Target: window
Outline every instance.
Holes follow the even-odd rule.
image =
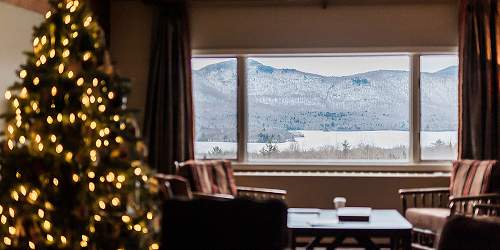
[[[409,131],[408,89],[409,85],[409,58],[405,56],[389,56],[357,57],[295,57],[249,58],[246,63],[248,103],[248,156],[249,160],[272,159],[345,160],[404,160],[408,159]]]
[[[449,160],[456,159],[457,153],[458,101],[458,56],[432,56],[421,56],[420,97],[421,95],[421,131],[420,135],[421,149],[421,160]]]
[[[237,125],[237,85],[236,62],[236,58],[194,58],[192,61],[193,96],[194,102],[195,124],[195,158],[210,159],[220,158],[227,159],[236,159],[237,145],[236,131]]]
[[[457,55],[405,55],[350,56],[271,56],[227,58],[193,58],[193,82],[196,130],[195,157],[203,159],[220,158],[254,162],[284,161],[329,162],[411,162],[445,160],[455,159],[457,138]],[[420,107],[420,114],[412,104],[416,102]]]

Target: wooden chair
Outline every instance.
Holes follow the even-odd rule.
[[[176,175],[183,177],[189,184],[191,190],[194,194],[221,195],[231,196],[241,198],[248,198],[261,200],[274,199],[285,200],[287,191],[283,190],[264,188],[246,187],[238,186],[236,185],[231,162],[226,160],[205,160],[201,161],[197,160],[191,160],[181,163],[176,163]]]
[[[287,208],[283,201],[277,200],[260,201],[244,199],[217,200],[209,199],[180,200],[171,199],[164,202],[162,222],[161,250],[170,250],[201,249],[234,250],[283,250],[288,244],[287,219]]]
[[[491,204],[500,203],[500,165],[495,161],[462,160],[453,162],[450,184],[450,187],[407,189],[400,189],[399,191],[402,201],[403,212],[405,216],[413,225],[413,247],[416,249],[434,249],[438,241],[437,237],[445,224],[448,217],[457,214],[472,215],[474,205],[481,204]]]

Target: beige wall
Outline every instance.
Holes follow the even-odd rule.
[[[316,49],[346,47],[353,48],[435,46],[457,46],[456,4],[448,3],[440,4],[364,5],[350,5],[332,6],[325,10],[316,6],[304,7],[220,7],[194,6],[192,14],[192,40],[194,49],[211,50],[239,49],[239,50],[284,48],[289,49]],[[334,196],[347,196],[350,205],[371,206],[378,208],[400,208],[400,202],[396,191],[402,187],[448,186],[448,177],[340,177],[326,176],[322,177],[300,176],[237,176],[238,185],[287,189],[289,206],[308,207],[329,207]],[[118,71],[133,80],[133,91],[129,99],[130,107],[142,109],[145,105],[152,17],[152,10],[138,1],[115,1],[112,5],[112,55]]]
[[[2,95],[8,87],[14,84],[14,82],[19,80],[16,73],[20,65],[26,62],[27,57],[22,52],[32,50],[32,34],[34,26],[40,24],[43,18],[40,14],[17,7],[6,3],[0,2],[0,76],[0,113],[4,113],[6,110],[6,102]],[[0,127],[3,128],[3,120],[0,120]]]
[[[249,6],[215,7],[194,7],[192,14],[192,41],[194,49],[220,49],[303,48],[307,49],[316,48],[333,48],[346,47],[350,48],[379,47],[456,46],[458,38],[457,31],[457,5],[453,3],[446,3],[434,4],[392,4],[378,5],[374,4],[356,5],[334,5],[326,9],[316,6],[288,6],[280,7],[274,6],[253,7]]]
[[[132,91],[128,99],[129,108],[138,109],[141,111],[138,115],[138,120],[142,125],[143,115],[142,111],[145,105],[147,90],[147,86],[149,63],[149,52],[152,26],[152,10],[140,1],[113,1],[111,8],[111,55],[117,72],[123,76],[130,78],[132,85]]]
[[[279,176],[247,176],[239,174],[236,178],[236,183],[241,186],[275,188],[287,190],[287,202],[290,207],[308,207],[331,208],[333,198],[339,196],[346,197],[348,201],[348,206],[369,206],[375,208],[392,208],[401,209],[401,202],[398,193],[398,189],[403,188],[434,187],[445,187],[449,185],[449,177],[445,176],[411,176],[362,176],[358,175],[344,176],[289,176],[285,175]]]

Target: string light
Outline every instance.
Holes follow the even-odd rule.
[[[71,79],[74,75],[73,71],[69,71],[68,74],[68,78],[70,78]]]
[[[86,18],[84,22],[84,27],[88,27],[92,21],[92,17],[90,16]]]
[[[41,40],[41,44],[44,45],[45,45],[47,41],[47,37],[45,36],[46,35],[42,36]]]
[[[56,53],[55,49],[51,49],[49,53],[50,58],[54,58]]]
[[[5,97],[5,99],[10,100],[12,96],[12,93],[8,90],[7,90],[4,95]]]
[[[28,97],[28,92],[26,87],[23,87],[20,93],[20,98],[24,99]]]
[[[31,241],[29,241],[28,244],[29,244],[29,248],[31,249],[35,249],[36,248],[34,243]]]
[[[58,71],[60,75],[61,74],[64,72],[64,67],[65,69],[64,64],[61,63],[58,67]]]
[[[113,92],[109,92],[108,94],[108,98],[111,99],[115,98],[114,97],[114,93]]]
[[[77,81],[77,85],[80,86],[82,86],[84,82],[84,79],[83,78],[79,78]]]
[[[38,77],[36,77],[33,79],[33,83],[35,86],[39,84],[40,80]]]
[[[65,38],[65,40],[64,38],[62,42],[63,46],[67,46],[69,43],[69,39]]]
[[[51,89],[51,92],[52,96],[56,96],[57,92],[57,89],[54,85]]]
[[[64,18],[64,22],[65,24],[69,24],[71,21],[71,16],[70,15],[66,15]]]
[[[84,61],[88,61],[90,59],[91,55],[91,53],[90,52],[86,52],[85,54],[84,52],[83,59]]]
[[[25,70],[21,70],[19,74],[20,78],[23,79],[27,76],[27,71]]]
[[[45,14],[45,18],[48,19],[50,18],[52,14],[51,11],[49,11]]]
[[[33,42],[33,45],[34,47],[38,45],[40,41],[41,40],[37,37],[36,37]]]
[[[67,49],[65,49],[62,54],[64,58],[68,57],[70,55],[70,51]]]

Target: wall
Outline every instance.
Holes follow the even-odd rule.
[[[27,57],[22,52],[32,50],[32,35],[33,27],[41,23],[43,18],[40,14],[17,7],[6,3],[0,2],[0,33],[1,34],[0,45],[0,113],[4,113],[6,110],[6,101],[3,97],[3,94],[9,86],[13,85],[15,81],[19,81],[16,72],[19,68],[19,66],[25,62]],[[3,119],[0,122],[0,127],[3,128]]]
[[[142,125],[143,115],[142,111],[145,105],[147,90],[147,86],[149,63],[149,52],[152,26],[152,12],[151,8],[145,5],[140,1],[113,1],[111,8],[111,54],[115,68],[120,75],[130,78],[132,85],[132,91],[128,99],[128,103],[130,108],[139,110],[138,120]]]
[[[358,50],[368,50],[376,48],[389,51],[396,47],[416,47],[457,46],[457,5],[453,2],[436,4],[392,4],[388,5],[366,4],[332,6],[325,10],[317,6],[261,7],[238,6],[212,7],[205,5],[194,6],[192,10],[192,41],[194,50],[229,51],[282,50],[304,50],[319,51],[340,48],[354,48]],[[380,208],[400,208],[400,203],[397,189],[404,187],[417,187],[448,186],[448,177],[412,176],[403,177],[387,176],[363,176],[263,176],[239,175],[237,179],[238,184],[247,186],[279,188],[288,190],[288,201],[290,206],[303,207],[330,207],[332,198],[336,196],[347,196],[350,205],[369,206]],[[130,97],[130,106],[142,110],[145,105],[152,17],[152,9],[138,1],[113,1],[112,6],[111,27],[111,51],[116,64],[116,69],[133,80],[133,91]]]
[[[307,49],[348,47],[349,48],[394,47],[447,46],[456,46],[458,38],[457,23],[458,16],[456,3],[434,3],[428,0],[426,4],[390,4],[380,5],[376,4],[338,5],[334,4],[326,9],[316,6],[267,6],[259,7],[251,6],[243,7],[239,6],[215,7],[194,7],[192,14],[192,41],[194,49],[234,49],[243,50],[247,49],[298,48]]]
[[[445,175],[426,176],[408,175],[396,176],[390,174],[380,175],[361,175],[357,174],[349,175],[301,175],[287,175],[280,174],[276,175],[260,176],[250,174],[238,173],[236,179],[236,183],[241,186],[275,188],[287,190],[287,202],[290,207],[308,207],[331,208],[333,198],[339,196],[346,197],[348,201],[348,206],[369,206],[375,208],[394,208],[401,209],[401,202],[398,193],[399,188],[446,187],[449,185],[449,177]]]

